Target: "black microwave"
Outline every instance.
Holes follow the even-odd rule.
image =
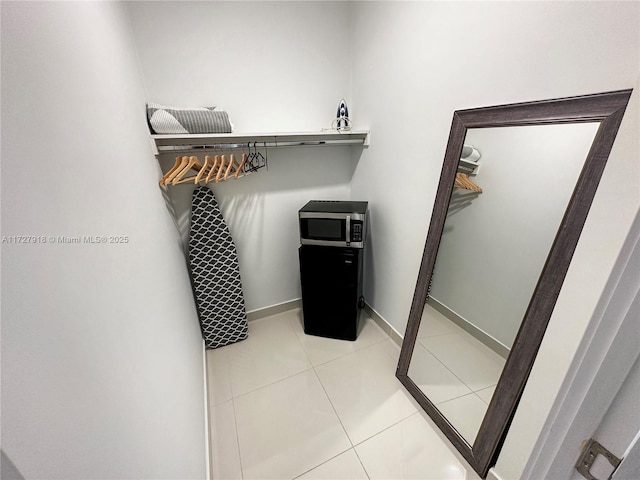
[[[364,248],[367,229],[367,214],[368,202],[358,201],[321,201],[315,200],[307,203],[299,212],[300,243],[304,245],[315,245],[360,248]]]

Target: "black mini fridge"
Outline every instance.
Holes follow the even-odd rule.
[[[353,341],[357,339],[360,310],[364,305],[362,293],[363,248],[345,248],[329,246],[301,245],[299,249],[304,329],[306,334]]]

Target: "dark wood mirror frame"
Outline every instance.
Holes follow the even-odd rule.
[[[531,370],[566,274],[632,91],[632,89],[607,93],[455,111],[449,137],[431,219],[396,374],[398,378],[447,437],[476,471],[484,478],[495,460]],[[453,189],[455,177],[467,129],[479,128],[576,123],[581,122],[601,122],[598,129],[523,319],[519,330],[473,445],[466,441],[411,379],[408,375],[409,365],[414,348]]]

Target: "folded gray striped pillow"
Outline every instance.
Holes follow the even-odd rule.
[[[147,116],[149,125],[152,133],[159,134],[193,134],[216,133],[232,133],[232,126],[226,111],[215,110],[216,107],[205,107],[187,108],[167,106],[154,103],[147,103]]]

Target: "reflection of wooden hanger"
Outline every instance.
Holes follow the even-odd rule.
[[[198,177],[194,175],[190,177],[184,177],[189,170],[193,168],[193,169],[198,171],[202,169],[203,165],[196,156],[189,157],[187,165],[175,176],[172,178],[171,183],[173,185],[184,183],[191,181],[193,182]]]
[[[456,173],[455,183],[454,186],[460,188],[468,190],[479,193],[483,193],[483,189],[470,180],[467,174],[459,172],[460,173]]]

